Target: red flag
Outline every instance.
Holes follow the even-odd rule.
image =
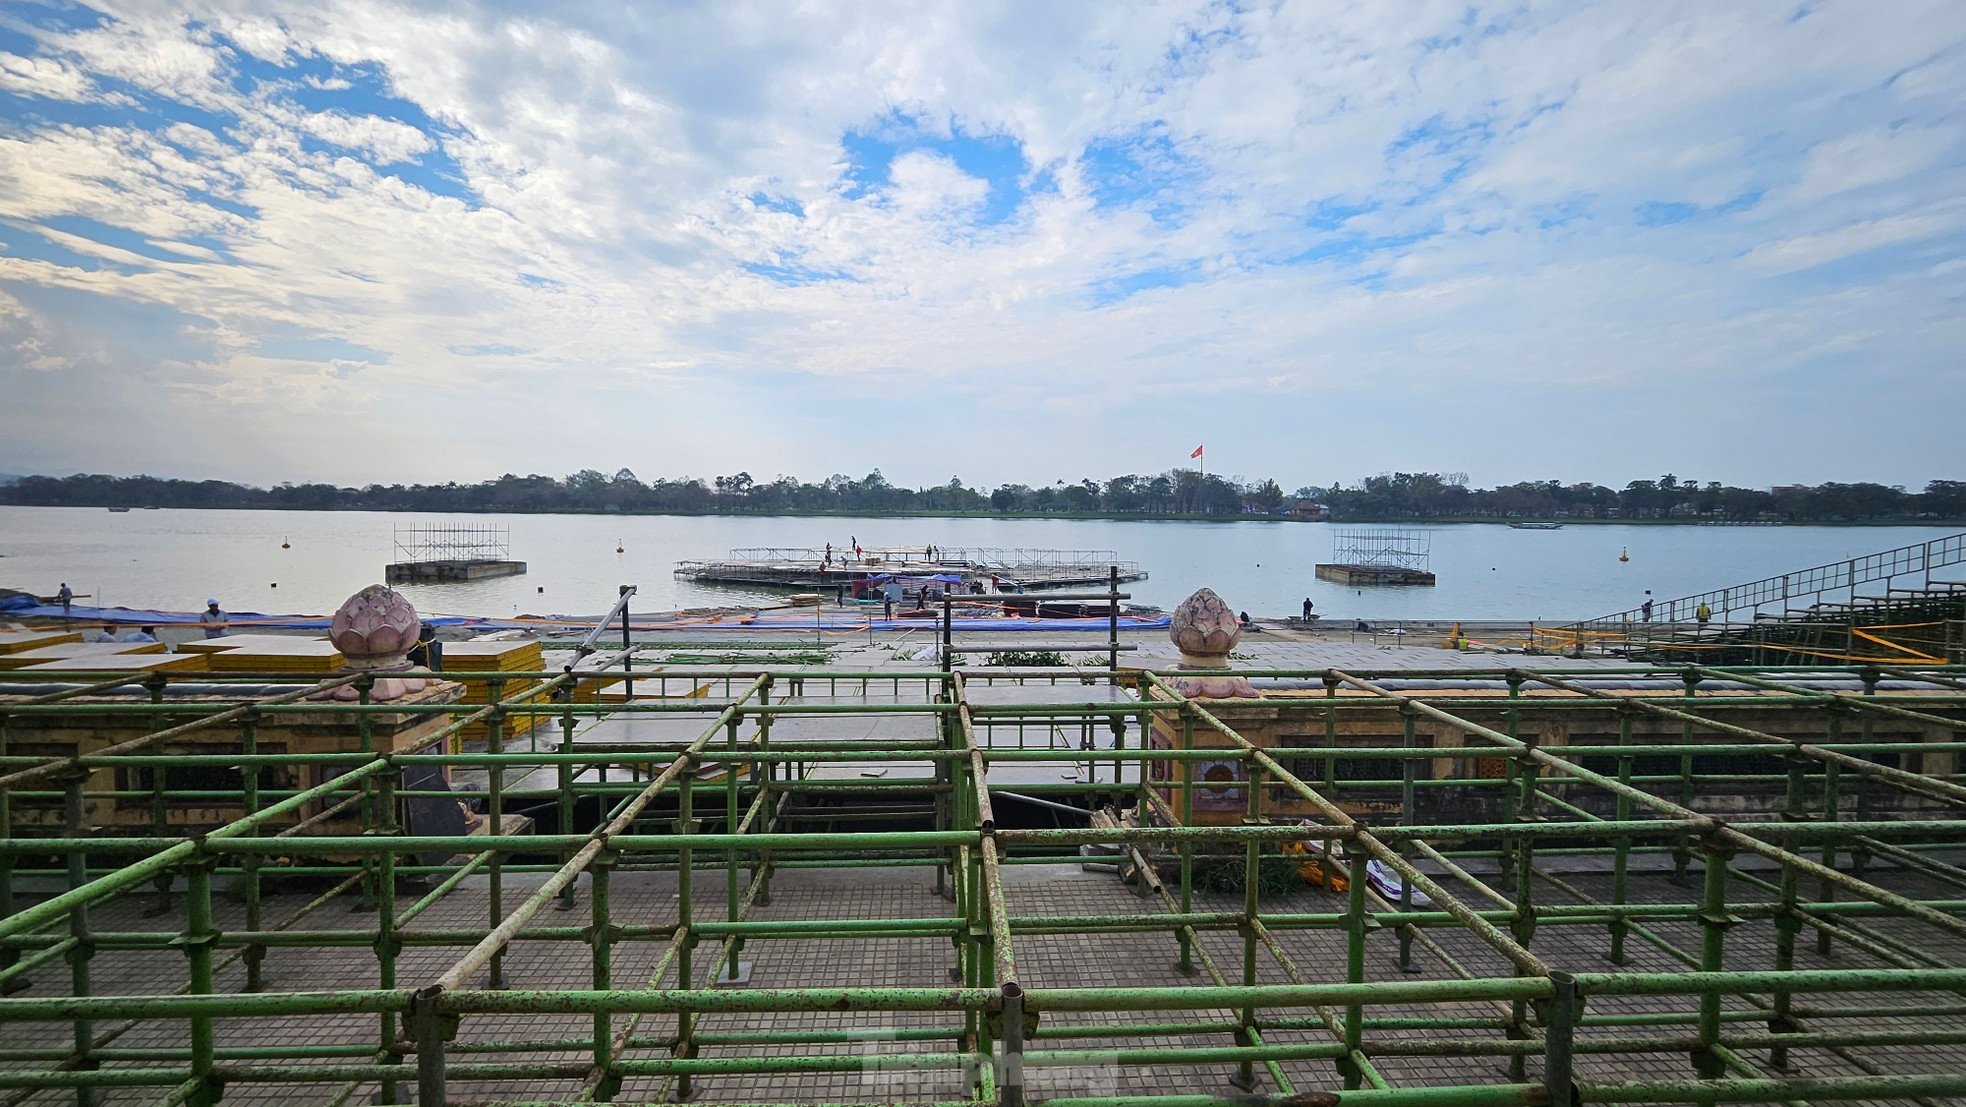
[[[1191,454],[1191,458],[1199,458],[1203,456],[1203,446],[1198,445]]]

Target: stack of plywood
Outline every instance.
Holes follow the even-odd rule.
[[[24,667],[14,671],[23,673],[56,672],[136,672],[151,671],[194,672],[207,670],[207,656],[198,654],[143,653],[139,654],[107,654],[63,660],[48,661]]]
[[[177,652],[211,653],[257,647],[277,649],[286,647],[298,642],[322,643],[326,641],[323,636],[268,634],[229,634],[186,642],[177,647]]]
[[[295,637],[254,636],[253,643],[209,651],[204,654],[212,671],[293,674],[322,678],[335,675],[344,668],[344,656],[330,643],[324,640]],[[224,639],[206,640],[208,646]]]
[[[544,669],[541,645],[536,641],[491,640],[487,641],[447,642],[441,644],[442,667],[447,673],[538,672]],[[467,714],[491,702],[488,678],[452,678],[464,686],[465,691],[459,705]],[[506,719],[502,732],[507,739],[530,731],[537,721],[535,716],[511,715]],[[463,728],[453,739],[453,749],[461,748],[462,742],[487,740],[490,728],[482,721]],[[501,698],[509,701],[541,682],[533,678],[507,679],[501,689]],[[542,702],[544,694],[518,701],[525,703]]]
[[[83,635],[76,631],[26,629],[0,631],[0,654],[8,654],[66,643],[81,643]]]
[[[56,661],[72,662],[71,667],[80,670],[87,670],[94,662],[106,657],[166,653],[165,647],[160,643],[86,643],[77,641],[0,654],[0,670],[18,669]]]

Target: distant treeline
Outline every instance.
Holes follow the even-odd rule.
[[[815,484],[784,476],[762,484],[747,474],[643,481],[626,468],[610,476],[591,468],[561,478],[511,475],[476,484],[336,486],[311,482],[262,488],[228,482],[78,474],[61,478],[30,476],[0,487],[0,503],[45,506],[236,508],[431,512],[816,513],[1040,514],[1126,516],[1324,516],[1340,521],[1533,518],[1857,522],[1966,519],[1966,481],[1933,480],[1920,492],[1868,482],[1752,489],[1675,477],[1632,481],[1620,490],[1592,483],[1525,482],[1488,489],[1470,488],[1463,474],[1397,473],[1369,477],[1348,486],[1303,486],[1287,494],[1275,479],[1250,482],[1187,470],[1038,486],[1007,484],[986,492],[953,478],[945,484],[917,489],[890,484],[878,470],[859,479],[837,474]]]

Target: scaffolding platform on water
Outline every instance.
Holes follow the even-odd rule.
[[[1382,1107],[1543,1107],[1576,1103],[1935,1101],[1966,1095],[1965,781],[1966,669],[1724,669],[1613,664],[1447,671],[1244,670],[1263,698],[1193,700],[1174,673],[1105,668],[942,668],[652,669],[632,641],[577,668],[484,672],[489,702],[322,702],[305,697],[366,675],[276,685],[268,674],[0,674],[0,1085],[18,1101],[509,1103],[769,1102],[1174,1107],[1260,1103]],[[334,754],[294,752],[272,736],[295,716],[417,737]],[[404,806],[430,799],[477,806],[492,833],[431,833]],[[1318,849],[1325,884],[1264,891],[1284,846]],[[138,838],[98,834],[90,813],[109,803],[150,817]],[[449,740],[476,723],[487,735],[456,753]],[[521,807],[544,832],[504,832]],[[103,732],[108,719],[140,720],[133,736]],[[1134,885],[1085,866],[1119,864]],[[50,744],[64,727],[87,749]]]
[[[1121,583],[1143,580],[1149,575],[1134,561],[1120,559],[1115,551],[985,547],[948,547],[926,545],[905,547],[782,547],[737,548],[721,559],[693,559],[677,562],[674,575],[703,582],[824,591],[876,577],[958,577],[958,591],[970,591],[973,584],[997,590],[1042,589],[1106,584],[1117,566]]]
[[[1349,585],[1388,585],[1431,586],[1436,584],[1436,576],[1430,569],[1431,536],[1428,532],[1402,529],[1337,530],[1333,535],[1333,561],[1315,565],[1315,576],[1319,579]]]
[[[394,544],[398,560],[386,566],[385,579],[387,583],[458,582],[526,574],[527,563],[509,559],[509,527],[492,524],[414,524],[394,529]]]

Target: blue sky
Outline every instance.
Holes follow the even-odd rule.
[[[0,471],[155,473],[248,480],[442,480],[627,466],[644,475],[885,473],[902,483],[1038,481],[1170,468],[1206,440],[1213,471],[1317,484],[1398,468],[1467,472],[1478,484],[1559,477],[1616,483],[1671,470],[1747,484],[1966,477],[1956,415],[1965,408],[1966,8],[1956,3],[1356,5],[1242,3],[574,6],[197,2],[82,5],[28,1],[0,14]]]

